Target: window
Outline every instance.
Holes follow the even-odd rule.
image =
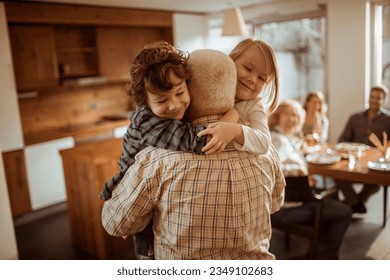
[[[255,27],[256,36],[270,44],[274,49],[276,53],[279,65],[281,79],[280,83],[281,91],[281,99],[292,98],[302,102],[309,90],[321,90],[326,96],[325,79],[325,42],[326,22],[325,17],[321,17],[297,19],[288,21],[267,23],[260,24]]]
[[[382,59],[381,71],[379,79],[381,83],[385,85],[390,89],[390,4],[387,4],[382,6],[382,27],[383,32],[382,39],[382,54],[378,54],[382,57],[381,61]],[[386,108],[390,110],[390,103],[388,100]]]

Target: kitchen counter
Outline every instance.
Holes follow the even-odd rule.
[[[75,137],[75,142],[79,142],[77,140],[101,134],[112,133],[115,128],[123,126],[126,126],[130,124],[130,120],[128,119],[108,120],[102,119],[98,121],[93,123],[73,126],[61,127],[44,130],[37,132],[24,134],[24,139],[25,145],[31,145],[47,141],[68,137]]]
[[[133,243],[131,237],[124,239],[117,237],[110,236],[104,229],[101,222],[101,210],[104,202],[98,196],[105,182],[113,176],[118,170],[118,159],[121,153],[122,139],[110,139],[110,140],[88,143],[77,145],[73,148],[60,151],[62,158],[66,185],[68,213],[71,230],[73,244],[80,249],[99,259],[134,259]]]

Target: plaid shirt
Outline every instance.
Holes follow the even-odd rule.
[[[274,255],[268,251],[271,234],[270,214],[278,210],[283,202],[285,182],[279,166],[279,158],[273,145],[267,154],[258,156],[245,152],[237,151],[229,144],[223,153],[216,155],[198,155],[191,153],[177,152],[148,147],[137,154],[135,164],[129,168],[122,180],[114,190],[112,198],[104,203],[102,214],[102,223],[108,233],[115,236],[124,237],[143,230],[153,218],[154,250],[156,259],[274,259]],[[209,118],[208,122],[217,121]]]
[[[99,196],[103,200],[107,200],[111,197],[112,191],[117,185],[123,177],[128,168],[134,163],[134,158],[137,153],[148,146],[150,146],[177,151],[190,151],[201,155],[201,149],[206,143],[206,136],[197,137],[197,133],[206,127],[202,125],[192,127],[189,123],[158,117],[145,107],[141,107],[131,115],[131,122],[123,139],[122,154],[118,162],[119,166],[119,170],[116,175],[106,182]]]

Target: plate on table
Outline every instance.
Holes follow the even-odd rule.
[[[369,161],[367,164],[367,168],[371,170],[377,171],[381,171],[390,172],[390,162],[386,161]]]
[[[338,155],[333,153],[313,153],[306,156],[306,158],[307,162],[315,164],[322,164],[327,165],[336,163],[340,161],[341,159],[342,158]]]
[[[364,151],[370,148],[370,146],[366,145],[366,144],[350,142],[342,142],[335,145],[335,149],[340,152],[346,152],[359,150],[359,149]]]

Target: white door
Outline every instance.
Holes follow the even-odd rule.
[[[61,150],[74,147],[74,141],[72,137],[70,137],[28,146],[25,149],[25,155],[27,175],[31,202],[33,210],[52,205],[57,203],[66,201],[66,189],[62,161],[59,151]]]

